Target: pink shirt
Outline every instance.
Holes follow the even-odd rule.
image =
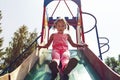
[[[67,50],[68,50],[68,40],[67,42],[68,37],[67,34],[62,34],[56,33],[55,35],[54,33],[53,40],[53,46],[52,44],[53,49],[63,51],[63,52]]]

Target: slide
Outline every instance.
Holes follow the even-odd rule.
[[[83,51],[77,50],[70,50],[71,54],[71,57],[73,57],[77,58],[79,62],[75,69],[73,70],[72,71],[69,75],[69,80],[101,80],[100,76],[98,74],[93,68],[89,62],[86,58],[83,53]],[[50,50],[46,53],[44,53],[46,58],[44,61],[45,62],[41,62],[42,59],[39,59],[28,74],[27,75],[24,80],[50,80],[51,76],[51,72],[48,66],[49,61],[50,63],[51,57],[51,50]],[[58,73],[58,75],[56,79],[57,80],[61,79],[60,78]]]
[[[88,47],[86,47],[82,50],[78,49],[79,50],[70,50],[71,54],[71,58],[73,57],[77,58],[79,62],[78,63],[74,70],[72,70],[72,71],[69,75],[69,80],[120,80],[120,75],[115,72],[100,60]],[[50,80],[51,76],[51,72],[48,66],[48,64],[51,60],[51,50],[44,49],[40,49],[40,51],[37,50],[32,53],[20,66],[10,73],[8,73],[2,76],[0,76],[0,80]],[[56,79],[57,80],[61,79],[60,78],[59,73]]]

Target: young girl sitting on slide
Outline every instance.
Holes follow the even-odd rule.
[[[60,76],[61,80],[68,80],[68,75],[76,66],[78,62],[79,61],[75,58],[70,58],[70,53],[68,49],[68,42],[74,47],[83,47],[87,45],[85,44],[80,44],[82,45],[78,44],[75,44],[72,40],[69,34],[64,33],[64,31],[66,28],[69,29],[69,25],[68,25],[67,21],[63,20],[65,19],[58,18],[60,19],[56,20],[53,27],[55,28],[53,29],[57,29],[57,33],[53,33],[50,37],[50,40],[49,38],[48,43],[43,46],[37,46],[40,48],[38,49],[43,48],[48,48],[53,41],[52,48],[52,55],[51,53],[52,57],[52,60],[50,64],[49,63],[49,67],[52,73],[52,77],[51,80],[55,80],[56,76],[57,78],[57,74],[59,71],[61,75],[62,74],[61,78]],[[61,62],[62,67],[60,68],[59,69],[59,65]],[[61,79],[64,78],[65,78],[66,76],[66,79]]]

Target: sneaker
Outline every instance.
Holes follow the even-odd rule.
[[[60,80],[69,80],[69,76],[66,74],[60,74]]]
[[[79,61],[75,58],[71,58],[69,62],[68,63],[68,64],[64,70],[63,71],[64,74],[69,74],[76,66],[78,62]]]
[[[49,80],[55,80],[57,76],[57,73],[52,73],[51,79]]]
[[[49,67],[53,74],[54,72],[54,74],[58,73],[59,69],[58,71],[58,67],[57,62],[53,61],[49,64]]]

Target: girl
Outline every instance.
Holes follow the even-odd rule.
[[[60,74],[61,72],[63,76],[67,76],[72,70],[73,69],[74,69],[78,62],[77,59],[74,58],[70,59],[70,53],[68,49],[68,42],[74,47],[83,47],[85,44],[82,45],[76,44],[73,42],[69,34],[65,34],[64,31],[66,28],[69,29],[69,26],[67,22],[63,19],[61,19],[59,18],[56,22],[55,20],[54,27],[53,25],[54,29],[57,29],[57,33],[53,33],[50,37],[50,40],[49,38],[48,43],[44,46],[39,46],[39,50],[41,48],[48,48],[53,41],[52,48],[53,48],[52,51],[52,60],[50,64],[49,63],[49,68],[50,68],[52,72],[52,76],[51,80],[54,80],[56,77],[58,72],[60,71]],[[60,62],[62,66],[61,67],[60,69],[59,66]],[[65,80],[67,80],[66,78]]]

